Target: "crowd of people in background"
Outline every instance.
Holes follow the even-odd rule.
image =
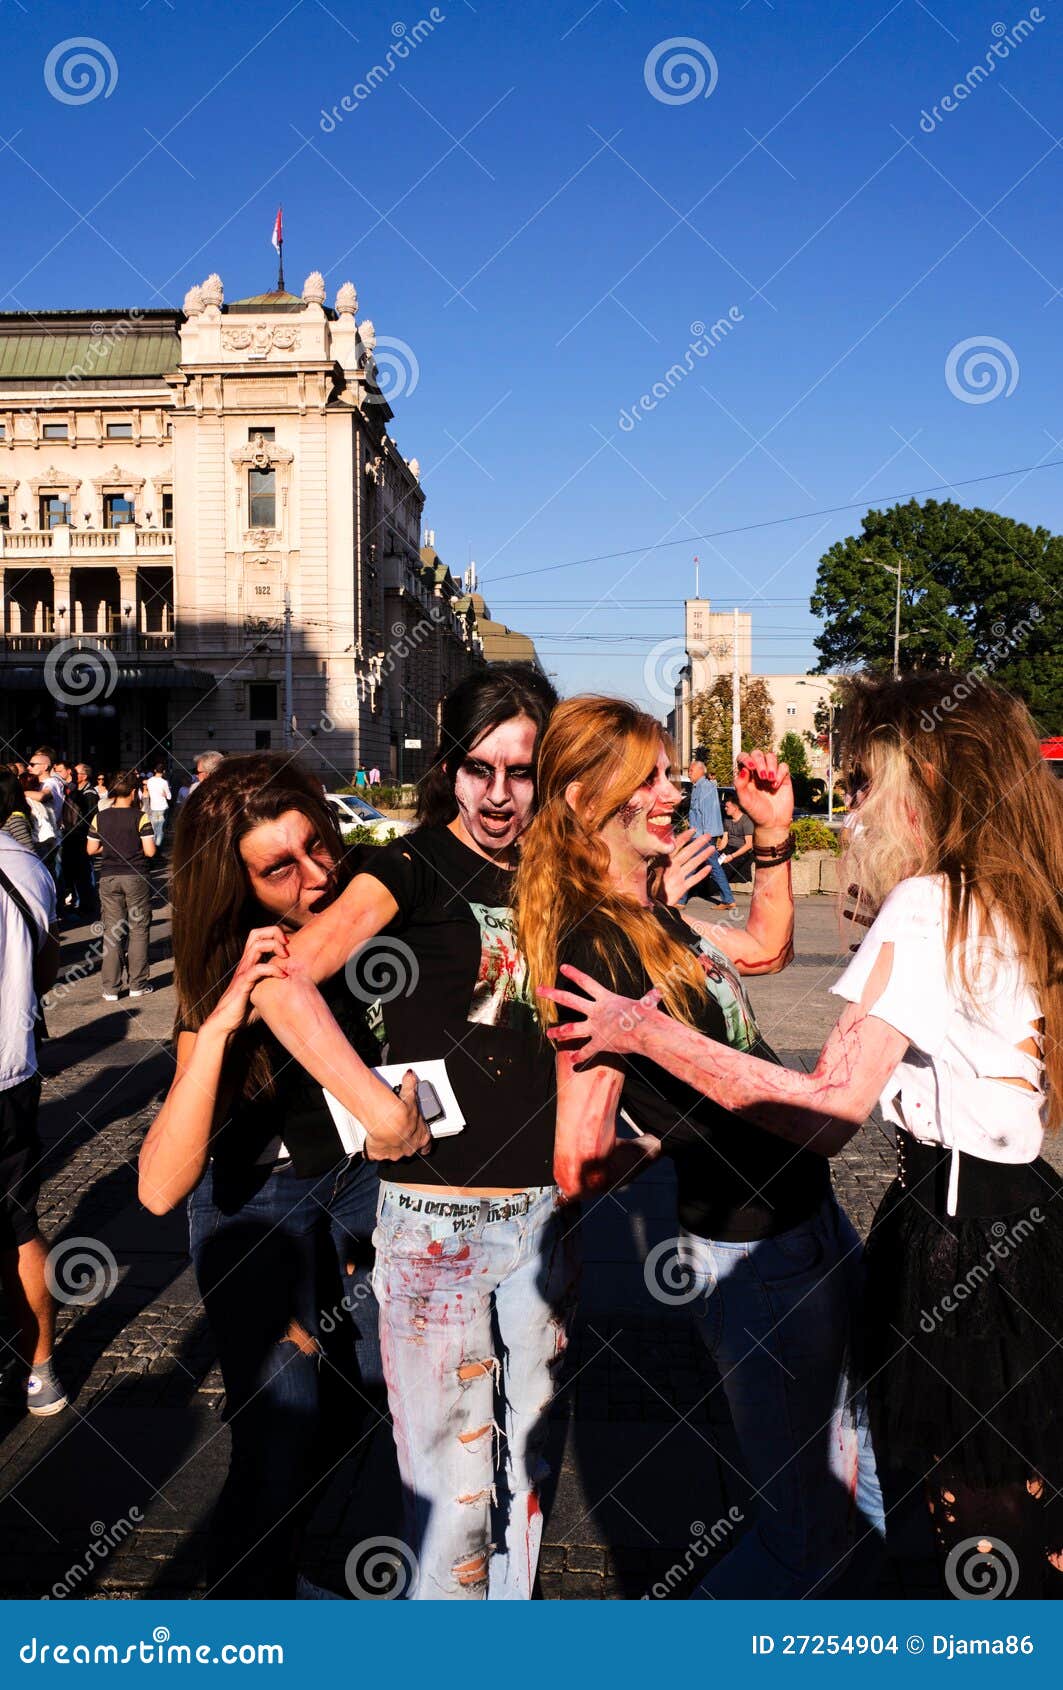
[[[415,1599],[530,1598],[548,1494],[545,1429],[578,1296],[580,1211],[665,1157],[674,1165],[678,1240],[754,1494],[746,1531],[695,1588],[699,1598],[828,1595],[861,1540],[879,1545],[891,1527],[887,1483],[923,1496],[950,1595],[959,1553],[1014,1560],[1013,1596],[1058,1596],[1063,1579],[1063,1182],[1041,1155],[1044,1131],[1063,1120],[1063,809],[1025,707],[990,683],[958,700],[949,674],[853,681],[847,724],[851,808],[839,926],[854,956],[835,986],[842,1012],[812,1072],[786,1069],[758,1030],[745,979],[783,971],[794,956],[792,780],[771,750],[740,755],[723,798],[699,755],[690,763],[689,829],[675,830],[683,795],[661,724],[623,700],[590,696],[561,701],[534,670],[501,665],[463,680],[442,703],[439,746],[418,795],[418,827],[386,844],[346,848],[319,780],[283,753],[219,759],[178,792],[170,884],[176,993],[175,1078],[140,1152],[140,1200],[157,1215],[187,1204],[193,1263],[225,1379],[231,1467],[211,1526],[211,1595],[322,1595],[300,1580],[300,1534],[337,1458],[363,1434],[367,1390],[383,1384],[394,1433]],[[120,949],[104,953],[104,998],[146,991],[143,873],[165,838],[172,799],[164,768],[96,779],[42,749],[0,777],[0,1175],[0,1276],[19,1325],[22,1399],[40,1416],[65,1407],[36,1213],[37,1005],[56,974],[56,902],[97,892]],[[830,1164],[878,1103],[897,1143],[897,1172],[863,1248],[834,1193]],[[446,1067],[447,1105],[415,1069],[429,1061]],[[753,870],[751,897],[740,925],[731,884]],[[1022,806],[986,805],[989,788],[1023,792]],[[723,908],[718,917],[687,902],[703,886]],[[84,821],[86,864],[63,844]]]

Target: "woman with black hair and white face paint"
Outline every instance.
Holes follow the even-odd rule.
[[[529,1598],[534,1583],[541,1532],[542,1441],[574,1274],[568,1231],[552,1176],[555,1112],[552,1051],[540,1032],[515,934],[511,891],[521,838],[534,813],[536,748],[557,698],[547,680],[525,666],[495,666],[460,683],[444,700],[440,745],[419,793],[419,828],[372,853],[337,902],[291,942],[286,979],[265,980],[253,1000],[277,1036],[309,1071],[339,1097],[361,1064],[307,982],[328,978],[363,946],[350,968],[371,972],[389,962],[400,979],[380,1000],[390,1062],[443,1059],[465,1123],[463,1131],[384,1169],[375,1243],[384,1368],[406,1500],[406,1539],[418,1566],[408,1596],[425,1599]]]

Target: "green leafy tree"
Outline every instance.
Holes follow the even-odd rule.
[[[732,752],[732,678],[729,673],[719,677],[711,689],[695,698],[693,706],[696,745],[704,746],[709,770],[721,784],[731,784],[734,779]],[[771,745],[773,738],[773,714],[770,694],[762,676],[740,676],[741,750],[746,751]]]
[[[992,511],[931,500],[921,504],[914,500],[883,511],[870,510],[863,519],[861,533],[834,544],[822,557],[810,608],[825,622],[817,641],[820,672],[841,668],[888,669],[892,662],[896,579],[882,564],[901,567],[901,671],[931,667],[984,672],[1025,699],[1044,734],[1063,732],[1063,538]]]
[[[790,730],[783,736],[779,746],[779,757],[788,764],[792,778],[807,779],[811,773],[809,766],[807,748],[801,736]]]

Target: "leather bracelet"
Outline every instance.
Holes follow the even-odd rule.
[[[792,838],[787,848],[783,848],[781,852],[762,855],[754,848],[753,856],[756,867],[760,869],[778,866],[790,861],[795,856],[795,847]]]
[[[753,848],[755,856],[762,857],[769,860],[786,860],[794,854],[795,848],[795,842],[793,836],[789,835],[786,840],[777,845],[757,845],[755,841]]]

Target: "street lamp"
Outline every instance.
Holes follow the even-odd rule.
[[[900,561],[894,565],[875,558],[865,557],[860,561],[877,564],[895,576],[897,584],[896,591],[893,668],[893,680],[900,679],[900,630],[902,565]]]
[[[826,788],[827,796],[828,823],[833,820],[833,746],[835,701],[832,693],[828,690],[826,701],[828,709],[828,762]],[[813,686],[817,683],[810,680],[798,680],[796,684]]]

